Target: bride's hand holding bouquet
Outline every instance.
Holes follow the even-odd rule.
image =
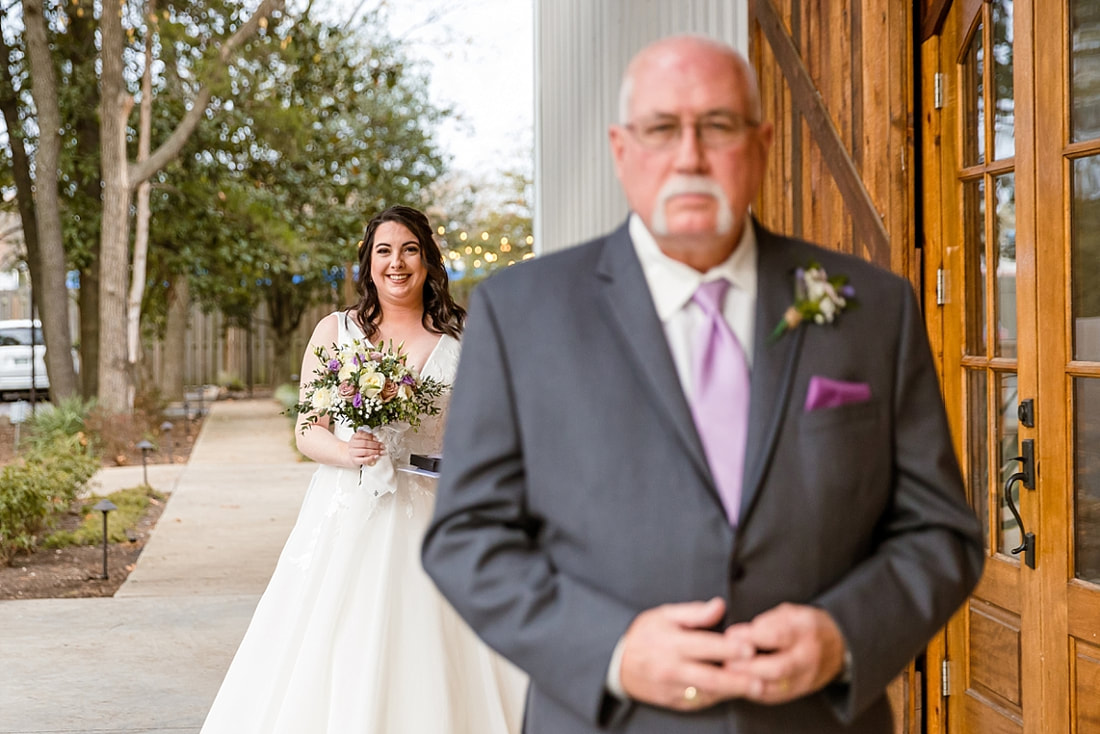
[[[440,413],[436,400],[448,386],[432,378],[423,377],[410,366],[400,344],[395,348],[392,343],[385,349],[357,340],[345,345],[318,346],[314,351],[319,361],[312,380],[304,384],[304,399],[295,406],[296,411],[307,416],[301,427],[303,433],[324,415],[357,431],[367,431],[386,446],[386,453],[372,466],[377,494],[393,490],[395,465],[408,463],[407,451],[402,449],[403,437],[407,430],[418,427],[423,417]],[[360,484],[367,469],[364,465],[360,471]]]

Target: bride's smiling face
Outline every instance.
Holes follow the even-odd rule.
[[[421,246],[415,235],[405,226],[397,222],[387,221],[379,225],[375,233],[371,254],[370,273],[380,300],[405,304],[422,303],[424,283],[427,277],[427,269],[422,259]]]

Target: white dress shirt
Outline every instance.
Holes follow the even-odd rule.
[[[724,278],[731,283],[723,305],[723,315],[744,350],[750,369],[753,363],[753,338],[757,283],[757,254],[754,230],[747,220],[739,244],[726,260],[704,273],[665,255],[638,215],[631,214],[628,226],[631,238],[671,351],[685,394],[689,399],[693,393],[691,360],[694,353],[694,342],[706,318],[704,311],[691,300],[700,283]]]
[[[692,366],[695,339],[706,320],[705,312],[691,299],[702,282],[724,278],[731,283],[723,305],[723,315],[743,349],[751,372],[753,361],[753,338],[757,283],[757,255],[755,235],[751,222],[746,221],[739,244],[725,261],[703,273],[664,254],[638,215],[631,214],[628,225],[630,235],[667,340],[685,396],[690,400],[693,393]],[[623,700],[628,698],[622,688],[620,679],[623,639],[621,637],[613,652],[609,667],[606,685],[610,693]]]

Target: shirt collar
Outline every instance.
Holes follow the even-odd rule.
[[[660,320],[666,322],[686,305],[702,282],[724,278],[749,298],[749,303],[755,303],[756,289],[756,267],[757,255],[755,233],[751,220],[747,219],[738,245],[726,260],[703,273],[664,254],[642,220],[636,213],[631,213],[628,225],[631,239],[640,262]]]

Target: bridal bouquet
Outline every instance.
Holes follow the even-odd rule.
[[[436,401],[446,386],[437,380],[422,377],[407,365],[407,356],[401,352],[402,345],[382,350],[356,340],[349,344],[332,346],[330,350],[320,345],[314,351],[320,363],[314,372],[315,378],[305,385],[304,400],[295,406],[297,413],[308,413],[307,425],[312,425],[322,416],[328,416],[355,429],[376,429],[391,424],[405,424],[414,428],[419,425],[422,417],[440,413]]]
[[[447,386],[437,380],[420,376],[417,371],[408,366],[401,344],[384,350],[356,340],[348,344],[316,347],[315,353],[320,363],[314,372],[315,378],[304,385],[304,400],[295,405],[296,412],[308,414],[303,431],[324,415],[345,423],[357,431],[368,431],[385,446],[385,454],[373,464],[360,466],[359,487],[364,486],[367,475],[371,476],[375,496],[396,490],[396,468],[409,462],[403,438],[408,429],[418,427],[423,416],[439,414],[440,408],[435,402]]]

